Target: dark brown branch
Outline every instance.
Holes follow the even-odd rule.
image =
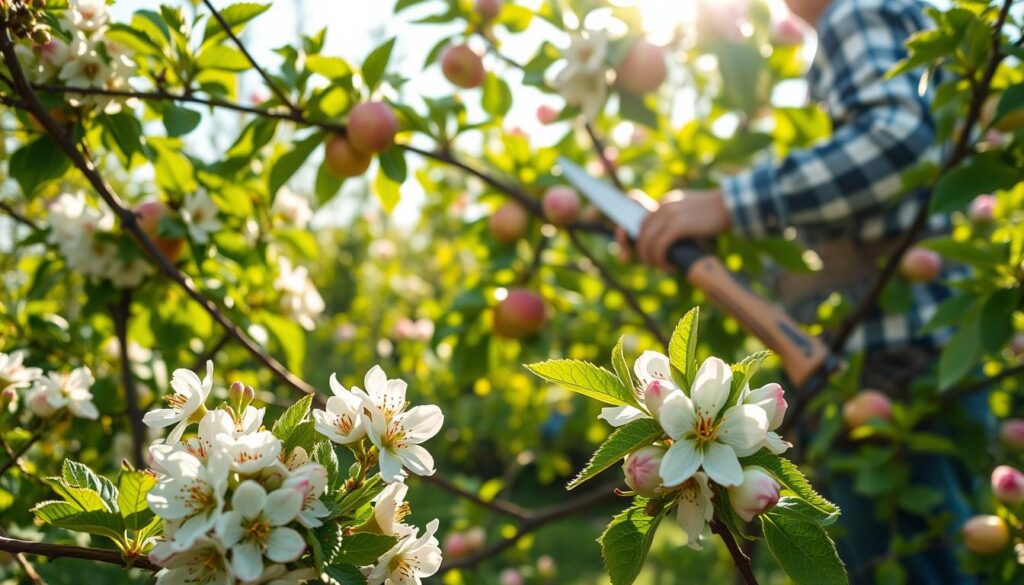
[[[712,532],[719,535],[729,552],[736,568],[746,585],[759,585],[751,565],[751,560],[744,552],[737,543],[731,531],[720,521],[716,518],[710,524]]]
[[[556,504],[529,514],[519,522],[515,533],[511,536],[495,542],[474,554],[461,558],[450,560],[443,564],[437,576],[439,576],[450,570],[474,566],[493,558],[514,545],[525,536],[548,524],[588,510],[614,497],[614,490],[622,485],[620,480],[615,480],[596,489],[572,501]]]
[[[210,0],[204,0],[205,5],[227,35],[234,43],[253,67],[263,79],[265,83],[283,104],[296,115],[301,115],[301,109],[291,102],[289,98],[282,89],[280,89],[274,81],[253,57],[242,42],[234,32],[229,24],[215,7]]]
[[[19,212],[15,209],[6,201],[0,200],[0,210],[2,210],[14,220],[35,230],[41,229],[35,222]]]
[[[587,121],[585,127],[592,142],[593,148],[598,156],[606,173],[615,186],[621,191],[625,192],[625,188],[618,175],[617,169],[615,165],[608,156],[606,150],[606,146],[596,132],[591,122]]]
[[[566,231],[575,247],[585,256],[598,271],[605,283],[620,293],[631,308],[642,320],[647,330],[667,349],[670,340],[661,329],[658,324],[650,314],[644,311],[634,293],[617,280],[607,267],[596,258],[579,238],[574,229],[567,229]]]
[[[56,142],[75,167],[79,169],[102,199],[117,215],[124,230],[130,234],[153,260],[161,271],[184,290],[188,296],[201,305],[211,317],[245,347],[249,353],[288,385],[305,393],[314,393],[316,389],[290,372],[275,358],[268,354],[220,310],[218,306],[195,287],[192,280],[167,259],[140,227],[135,213],[123,206],[114,190],[99,173],[91,160],[82,153],[75,142],[52,117],[40,101],[25,76],[13,48],[13,42],[8,38],[4,38],[2,48],[3,56],[19,93],[26,103],[27,110],[37,118],[44,129]]]
[[[831,346],[833,353],[842,355],[846,344],[855,329],[875,307],[888,282],[895,276],[902,257],[919,238],[927,223],[932,192],[928,192],[910,229],[906,232],[867,294],[848,319],[844,321],[833,339]],[[979,119],[993,79],[1004,56],[1001,51],[1002,28],[1006,23],[1013,0],[1005,0],[994,28],[991,43],[991,57],[979,83],[974,83],[973,72],[969,73],[972,90],[972,96],[964,126],[952,152],[943,167],[941,174],[945,174],[964,160],[972,151],[970,141],[975,127]]]
[[[146,427],[143,421],[143,414],[139,406],[138,397],[129,351],[128,326],[131,314],[132,293],[131,289],[125,289],[117,303],[111,307],[115,330],[119,345],[119,357],[125,395],[126,413],[131,430],[132,442],[132,460],[136,468],[141,469],[147,467],[144,455],[146,442]]]
[[[0,536],[0,550],[14,554],[18,553],[43,556],[51,559],[64,558],[70,558],[88,560],[107,563],[129,568],[137,568],[152,572],[160,571],[160,567],[149,560],[148,556],[143,555],[132,559],[124,559],[120,552],[114,550],[91,548],[26,541]]]
[[[484,500],[474,492],[461,487],[439,475],[435,474],[431,476],[424,476],[419,479],[425,482],[430,483],[452,494],[469,501],[481,507],[496,513],[504,515],[517,520],[523,521],[530,517],[530,512],[512,503],[499,500]]]
[[[20,459],[34,444],[40,440],[44,432],[44,428],[39,428],[25,443],[21,448],[16,451],[12,451],[8,450],[7,454],[10,459],[0,467],[0,478],[12,467],[19,464]],[[8,447],[6,441],[4,441],[5,447]]]

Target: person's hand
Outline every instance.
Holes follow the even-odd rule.
[[[692,191],[672,191],[664,196],[654,211],[645,219],[635,245],[636,254],[643,263],[668,271],[674,268],[667,258],[668,251],[675,242],[684,239],[715,236],[728,230],[731,224],[730,217],[719,190],[702,191]],[[623,230],[617,229],[616,238],[624,252],[621,258],[628,259],[630,247],[627,236]]]

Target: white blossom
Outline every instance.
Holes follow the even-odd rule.
[[[177,451],[164,455],[161,451],[151,451],[158,467],[164,474],[147,496],[149,507],[157,515],[164,519],[183,521],[170,542],[170,549],[183,550],[192,547],[196,540],[213,528],[224,508],[224,497],[228,481],[228,462],[222,454],[216,452],[204,463],[190,453]]]
[[[68,373],[50,372],[45,376],[38,378],[28,397],[29,406],[35,415],[45,418],[50,416],[62,408],[66,408],[76,417],[96,420],[99,416],[98,410],[92,401],[93,397],[90,389],[95,380],[90,370],[86,367],[79,367]]]
[[[645,404],[647,389],[654,382],[665,385],[667,389],[676,389],[675,385],[671,378],[669,358],[661,353],[649,350],[644,352],[634,361],[634,372],[639,382],[639,389],[634,389],[637,400],[640,404]],[[624,405],[623,406],[602,408],[601,413],[598,418],[605,420],[614,427],[619,427],[641,418],[650,418],[650,414],[634,406]]]
[[[362,418],[363,401],[360,396],[344,388],[337,380],[336,375],[332,374],[330,380],[330,386],[334,396],[328,398],[325,409],[313,409],[312,413],[315,429],[333,442],[340,444],[348,444],[361,440],[366,434],[366,429]]]
[[[387,482],[403,481],[405,475],[404,468],[417,475],[432,475],[434,471],[434,460],[428,451],[419,444],[436,435],[443,423],[443,414],[435,404],[415,407],[388,420],[380,409],[371,409],[369,416],[367,433],[371,441],[379,449],[379,461],[381,477]]]
[[[683,484],[679,492],[677,508],[677,521],[682,528],[687,537],[687,546],[695,550],[701,550],[701,535],[707,523],[711,521],[714,511],[712,500],[713,493],[709,485],[707,475],[701,472],[697,472]]]
[[[310,277],[307,268],[303,266],[293,266],[290,260],[284,256],[278,256],[278,276],[274,283],[274,287],[281,292],[281,308],[284,313],[294,318],[304,329],[311,330],[316,326],[314,320],[325,308],[325,304]]]
[[[188,425],[193,422],[194,414],[205,411],[205,403],[212,389],[213,377],[213,362],[208,360],[206,375],[201,381],[195,373],[187,369],[181,368],[175,370],[172,375],[171,386],[175,393],[165,397],[170,408],[152,410],[144,415],[143,420],[147,426],[159,428],[176,425],[167,438],[167,444],[174,444],[179,441]]]
[[[297,517],[298,522],[308,528],[320,527],[323,523],[321,519],[330,513],[326,506],[320,499],[326,489],[328,477],[327,470],[320,464],[313,462],[309,462],[293,470],[291,475],[283,482],[281,489],[292,489],[303,495],[302,506]]]
[[[189,234],[194,241],[201,244],[209,243],[209,235],[221,229],[222,225],[217,217],[219,210],[215,203],[205,191],[199,191],[187,196],[181,211],[181,215],[186,224]]]
[[[409,488],[405,483],[396,482],[387,485],[381,493],[374,499],[373,522],[378,531],[382,534],[391,536],[404,537],[413,532],[414,528],[401,522],[409,512],[409,507],[405,500]]]
[[[391,549],[379,558],[377,564],[366,571],[368,585],[418,585],[422,583],[422,578],[434,575],[440,567],[442,557],[438,542],[434,535],[439,527],[436,519],[427,524],[424,534],[417,538],[415,531],[404,537]]]
[[[0,353],[0,392],[8,391],[8,395],[14,395],[9,407],[13,410],[17,403],[17,394],[13,391],[28,388],[42,375],[42,369],[34,367],[26,367],[24,363],[25,353],[21,350],[8,353]]]
[[[258,579],[264,570],[263,556],[276,563],[287,563],[297,560],[305,549],[305,543],[301,535],[295,530],[286,526],[296,517],[302,507],[303,495],[294,489],[282,488],[268,494],[264,487],[252,480],[246,480],[236,488],[231,500],[232,509],[221,516],[217,522],[216,533],[224,546],[230,549],[232,570],[239,579],[245,581]]]
[[[164,568],[157,574],[156,585],[233,585],[234,578],[222,547],[216,540],[204,538],[194,542],[193,546],[185,550],[175,550],[163,544],[155,546],[150,554],[151,560]]]
[[[95,32],[108,23],[109,17],[106,0],[70,0],[63,18],[63,23],[67,29],[84,31],[90,33]]]
[[[571,36],[570,45],[563,55],[567,62],[566,67],[560,71],[554,80],[554,87],[568,104],[580,107],[586,117],[592,119],[599,114],[607,98],[608,86],[605,62],[608,44],[607,34],[603,31],[585,31]]]
[[[282,217],[289,223],[299,228],[306,228],[313,215],[308,198],[298,194],[287,188],[281,188],[275,197],[272,206],[272,211]]]

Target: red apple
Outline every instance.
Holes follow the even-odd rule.
[[[977,195],[968,208],[968,217],[972,222],[980,224],[988,223],[993,220],[996,203],[995,197],[990,194]]]
[[[441,60],[443,74],[450,82],[459,87],[469,89],[478,87],[483,83],[485,75],[482,58],[467,45],[461,44],[446,49]]]
[[[366,102],[356,105],[349,114],[347,129],[347,137],[352,147],[365,154],[371,154],[385,150],[394,143],[394,138],[398,130],[398,119],[390,106],[382,102]]]
[[[664,82],[667,76],[666,58],[662,48],[644,39],[639,39],[631,45],[617,70],[617,84],[628,92],[641,95],[654,91]]]
[[[502,205],[489,219],[489,227],[492,235],[498,242],[507,244],[515,241],[522,237],[528,227],[529,219],[528,213],[523,207],[516,203],[509,202]]]
[[[344,178],[358,176],[364,174],[368,168],[371,160],[371,156],[356,150],[344,136],[334,135],[328,141],[325,148],[325,160],[328,170],[337,177]]]
[[[173,212],[163,203],[159,201],[148,201],[137,206],[134,211],[138,216],[138,222],[139,226],[153,242],[159,250],[169,261],[174,262],[179,258],[185,242],[183,238],[166,237],[159,235],[159,223],[161,218],[172,216]]]
[[[476,10],[481,16],[484,21],[488,21],[492,20],[498,16],[501,10],[502,4],[502,0],[476,0]]]
[[[511,289],[505,299],[500,302],[494,313],[494,327],[495,333],[502,337],[519,339],[531,336],[539,332],[543,327],[546,321],[546,309],[543,299],[535,292],[523,289]]]
[[[900,269],[902,275],[911,282],[924,283],[934,280],[942,270],[942,258],[935,252],[926,248],[914,247],[906,252],[901,260]]]
[[[581,203],[580,197],[574,189],[563,186],[550,188],[544,195],[542,201],[542,208],[545,218],[551,223],[557,226],[564,226],[574,221],[580,211]]]
[[[850,399],[843,405],[842,414],[845,423],[851,428],[862,426],[872,419],[889,420],[891,416],[891,400],[886,394],[876,390],[864,390]]]
[[[538,121],[542,124],[546,125],[551,124],[557,121],[559,114],[559,112],[550,106],[546,105],[542,105],[538,107],[536,114]]]
[[[980,555],[990,555],[1000,552],[1008,545],[1010,538],[1009,530],[1004,520],[998,516],[990,515],[980,515],[970,518],[965,524],[962,531],[966,547],[970,552]]]

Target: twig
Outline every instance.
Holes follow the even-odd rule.
[[[646,328],[659,342],[663,347],[667,348],[669,344],[669,339],[665,334],[651,315],[644,311],[634,293],[617,280],[607,267],[603,265],[583,243],[573,229],[567,229],[566,231],[575,247],[584,255],[599,272],[603,280],[611,287],[620,293],[634,312],[641,318]]]
[[[954,388],[942,393],[938,397],[941,402],[950,402],[978,392],[987,390],[991,388],[997,383],[1008,378],[1024,374],[1024,364],[1020,364],[1013,367],[1008,368],[994,375],[978,381]]]
[[[0,467],[0,478],[12,467],[19,464],[20,458],[37,442],[41,439],[44,429],[41,427],[32,435],[20,449],[13,453],[9,452],[8,455],[11,458]]]
[[[119,344],[119,354],[122,377],[125,394],[126,414],[131,429],[132,439],[132,459],[136,468],[145,468],[144,448],[146,441],[146,427],[143,421],[143,415],[139,407],[138,398],[129,350],[128,325],[131,314],[132,293],[131,289],[125,289],[117,303],[112,306],[112,313],[116,334]]]
[[[746,585],[759,585],[752,568],[750,559],[738,545],[731,531],[720,521],[716,517],[710,524],[711,530],[721,538],[729,552],[733,560],[735,567],[742,577]]]
[[[618,176],[617,169],[615,165],[608,156],[606,150],[606,146],[596,132],[591,122],[588,121],[584,124],[588,134],[591,139],[594,150],[599,157],[607,175],[619,190],[625,192],[626,189]]]
[[[474,492],[465,489],[439,475],[419,477],[424,481],[488,510],[517,520],[523,521],[529,518],[531,512],[512,503],[501,500],[484,500]]]
[[[40,228],[35,222],[19,212],[11,205],[6,201],[0,200],[0,210],[2,210],[14,220],[35,230],[39,230]]]
[[[621,486],[621,480],[615,481],[601,486],[573,501],[553,505],[529,514],[519,522],[513,535],[493,543],[476,553],[459,559],[453,559],[443,564],[438,573],[438,577],[450,570],[474,566],[496,556],[513,545],[525,536],[550,523],[585,511],[613,497],[615,489]]]
[[[204,368],[207,361],[213,360],[218,353],[224,348],[231,339],[230,333],[225,332],[225,334],[212,346],[206,349],[196,360],[192,368],[194,371],[198,371]]]
[[[267,73],[253,57],[242,42],[237,36],[217,9],[215,8],[210,0],[204,0],[204,3],[215,19],[217,20],[221,27],[263,79],[265,83],[284,105],[297,115],[301,115],[301,111],[277,85]]]
[[[15,553],[13,556],[27,578],[36,585],[47,585],[45,580],[41,577],[23,553]],[[0,528],[0,536],[6,537],[9,534],[2,528]]]
[[[34,542],[0,536],[0,551],[44,556],[51,559],[62,558],[71,558],[96,561],[112,564],[128,568],[137,568],[152,572],[158,571],[162,568],[149,560],[148,556],[144,555],[131,559],[124,559],[118,551],[112,550]]]
[[[930,190],[923,200],[914,222],[890,257],[869,291],[848,319],[844,321],[831,343],[833,353],[842,355],[846,344],[855,329],[875,307],[886,285],[895,276],[902,257],[909,248],[916,242],[927,223],[930,203],[934,191]],[[970,139],[981,113],[994,76],[1004,56],[1001,52],[1002,29],[1007,20],[1013,0],[1005,0],[994,28],[991,45],[991,57],[980,83],[974,84],[973,72],[969,73],[972,87],[972,97],[964,126],[952,152],[943,167],[941,175],[947,173],[971,153]]]

